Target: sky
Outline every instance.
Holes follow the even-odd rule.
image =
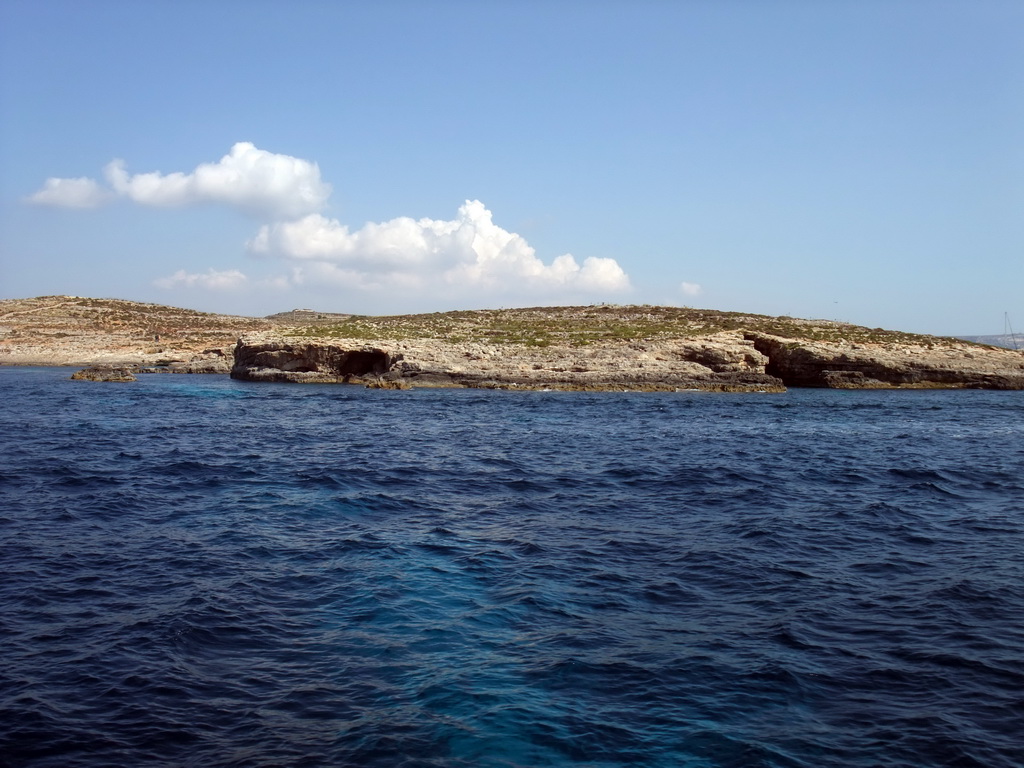
[[[1024,4],[1018,0],[463,0],[401,1],[279,0],[1,0],[0,5],[0,299],[59,294],[130,299],[255,317],[297,308],[368,315],[563,304],[660,304],[845,321],[873,327],[946,335],[1002,333],[1007,312],[1015,327],[1024,327]]]

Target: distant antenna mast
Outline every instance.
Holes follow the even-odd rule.
[[[1010,338],[1013,345],[1014,350],[1019,350],[1019,349],[1015,335],[1011,325],[1008,312],[1004,313],[1004,330]]]

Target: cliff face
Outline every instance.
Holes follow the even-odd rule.
[[[957,343],[944,344],[816,342],[752,333],[726,332],[699,338],[635,342],[606,342],[579,347],[562,346],[532,347],[521,345],[449,342],[429,339],[382,341],[372,348],[354,339],[308,340],[298,343],[265,333],[242,336],[235,349],[234,378],[257,381],[326,382],[364,383],[373,386],[453,386],[499,388],[594,390],[630,390],[783,391],[786,386],[837,388],[963,388],[1024,389],[1024,354]]]
[[[779,378],[788,386],[856,389],[861,388],[957,388],[1024,389],[1024,354],[1011,350],[996,349],[949,341],[941,345],[926,343],[826,343],[794,340],[749,332],[746,336],[769,361],[765,371]]]
[[[342,346],[332,343],[294,343],[261,335],[254,335],[238,342],[234,352],[234,364],[231,370],[232,378],[255,381],[288,381],[314,383],[341,383],[379,378],[393,369],[400,357],[381,349],[362,345]]]
[[[376,385],[447,386],[502,388],[594,390],[658,390],[699,389],[713,391],[782,391],[780,380],[764,372],[767,359],[737,333],[687,341],[648,343],[613,342],[577,348],[562,346],[533,347],[522,345],[448,342],[430,339],[381,341],[378,347],[366,347],[357,340],[312,340],[300,343],[266,334],[253,334],[242,337],[236,347],[232,377],[245,380],[310,382],[347,381]]]

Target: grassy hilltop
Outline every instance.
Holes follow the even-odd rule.
[[[757,332],[802,341],[865,343],[911,343],[941,345],[955,343],[950,339],[869,328],[829,320],[807,320],[711,310],[660,306],[597,305],[593,306],[457,311],[425,314],[381,316],[339,315],[302,311],[273,316],[269,319],[281,324],[283,333],[292,337],[342,338],[368,340],[405,340],[428,339],[457,343],[476,342],[544,347],[554,345],[575,347],[610,341],[653,341],[704,336],[726,331]]]
[[[232,316],[125,300],[62,296],[0,301],[0,363],[74,364],[96,360],[157,361],[164,359],[184,359],[216,348],[227,349],[245,332],[269,331],[291,339],[346,339],[364,341],[425,341],[456,344],[481,344],[525,348],[578,348],[611,343],[684,340],[727,332],[761,333],[801,342],[916,346],[934,348],[964,345],[963,341],[858,326],[834,321],[801,319],[678,307],[609,305],[456,311],[408,315],[368,316],[295,310],[263,318]]]

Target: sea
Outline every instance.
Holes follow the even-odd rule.
[[[1024,392],[791,390],[782,394],[514,392],[460,389],[370,390],[354,386],[247,383],[209,375],[148,375],[131,384],[70,381],[68,368],[0,368],[0,765],[57,768],[124,766],[609,767],[613,768],[1024,766]]]

